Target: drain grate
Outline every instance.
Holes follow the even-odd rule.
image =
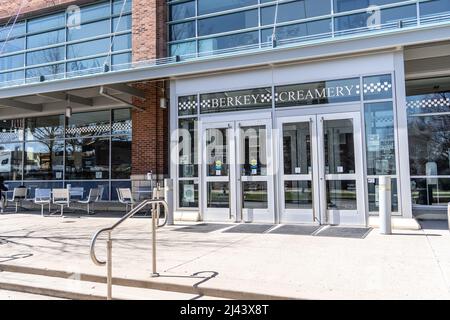
[[[367,228],[347,227],[328,227],[318,232],[315,236],[332,237],[349,238],[360,239],[364,239],[372,230],[372,228]]]
[[[241,224],[226,230],[222,232],[227,233],[244,233],[261,234],[265,232],[273,227],[273,225],[259,224]]]
[[[272,234],[295,235],[311,235],[319,229],[320,229],[320,226],[312,225],[283,225],[269,232]]]
[[[221,224],[201,223],[203,224],[199,224],[180,228],[175,229],[174,231],[184,232],[201,233],[208,233],[212,232],[229,227],[232,224]]]

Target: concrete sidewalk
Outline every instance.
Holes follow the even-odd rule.
[[[162,276],[154,281],[225,290],[241,291],[301,299],[450,299],[450,236],[446,222],[433,221],[423,225],[424,229],[415,231],[399,231],[390,236],[381,236],[376,228],[364,239],[354,239],[295,235],[222,233],[223,229],[209,233],[181,232],[176,230],[189,224],[179,224],[162,228],[158,232],[158,269]],[[105,276],[107,269],[93,265],[89,257],[90,239],[96,230],[110,225],[118,219],[97,217],[42,218],[38,215],[22,214],[0,215],[0,265],[17,266],[66,271],[76,273]],[[113,276],[126,279],[150,280],[151,260],[150,219],[135,218],[130,220],[114,234],[113,255]],[[98,241],[99,255],[104,256],[105,242]]]

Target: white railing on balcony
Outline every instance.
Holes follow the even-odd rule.
[[[156,68],[189,61],[196,61],[220,58],[226,56],[234,56],[246,53],[255,53],[273,50],[280,48],[293,47],[297,47],[328,42],[332,39],[350,39],[363,37],[369,34],[383,34],[395,32],[402,30],[419,29],[424,26],[437,26],[450,24],[450,12],[430,16],[403,20],[370,27],[355,28],[350,30],[338,31],[301,37],[279,40],[275,42],[268,42],[205,52],[147,60],[123,64],[118,64],[111,67],[100,67],[75,71],[29,78],[9,81],[4,82],[0,82],[0,89],[37,83],[63,80],[109,73],[108,74],[148,68]]]

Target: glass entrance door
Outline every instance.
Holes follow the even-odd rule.
[[[240,216],[238,219],[243,222],[274,222],[273,197],[273,188],[272,155],[272,138],[271,121],[260,120],[258,121],[245,121],[237,122],[237,152],[238,156],[237,191]]]
[[[318,116],[319,160],[320,180],[321,200],[323,219],[327,224],[357,224],[364,225],[366,221],[364,198],[363,176],[362,137],[359,113],[346,113],[344,114],[335,114]]]
[[[279,119],[278,126],[282,131],[280,142],[280,185],[279,196],[280,220],[284,223],[356,224],[365,224],[364,190],[363,185],[362,144],[359,113],[346,113],[344,114],[333,114],[283,118]]]
[[[274,222],[273,197],[273,180],[270,120],[255,120],[251,121],[235,121],[216,123],[202,123],[203,139],[203,189],[203,195],[202,208],[204,220],[214,221],[257,222]]]

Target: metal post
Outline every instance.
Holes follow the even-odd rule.
[[[448,204],[448,227],[450,231],[450,201]]]
[[[107,300],[112,300],[112,245],[111,232],[108,232],[107,249]]]
[[[173,180],[171,179],[165,179],[164,182],[165,189],[164,190],[164,199],[168,205],[168,212],[166,212],[167,218],[167,224],[170,225],[174,225],[173,206]]]
[[[156,232],[157,228],[156,221],[157,210],[157,206],[156,206],[152,204],[152,272],[151,277],[157,277],[160,275],[157,273],[156,260]]]
[[[391,178],[387,176],[379,176],[379,205],[380,227],[380,233],[387,235],[392,234],[391,217]]]

